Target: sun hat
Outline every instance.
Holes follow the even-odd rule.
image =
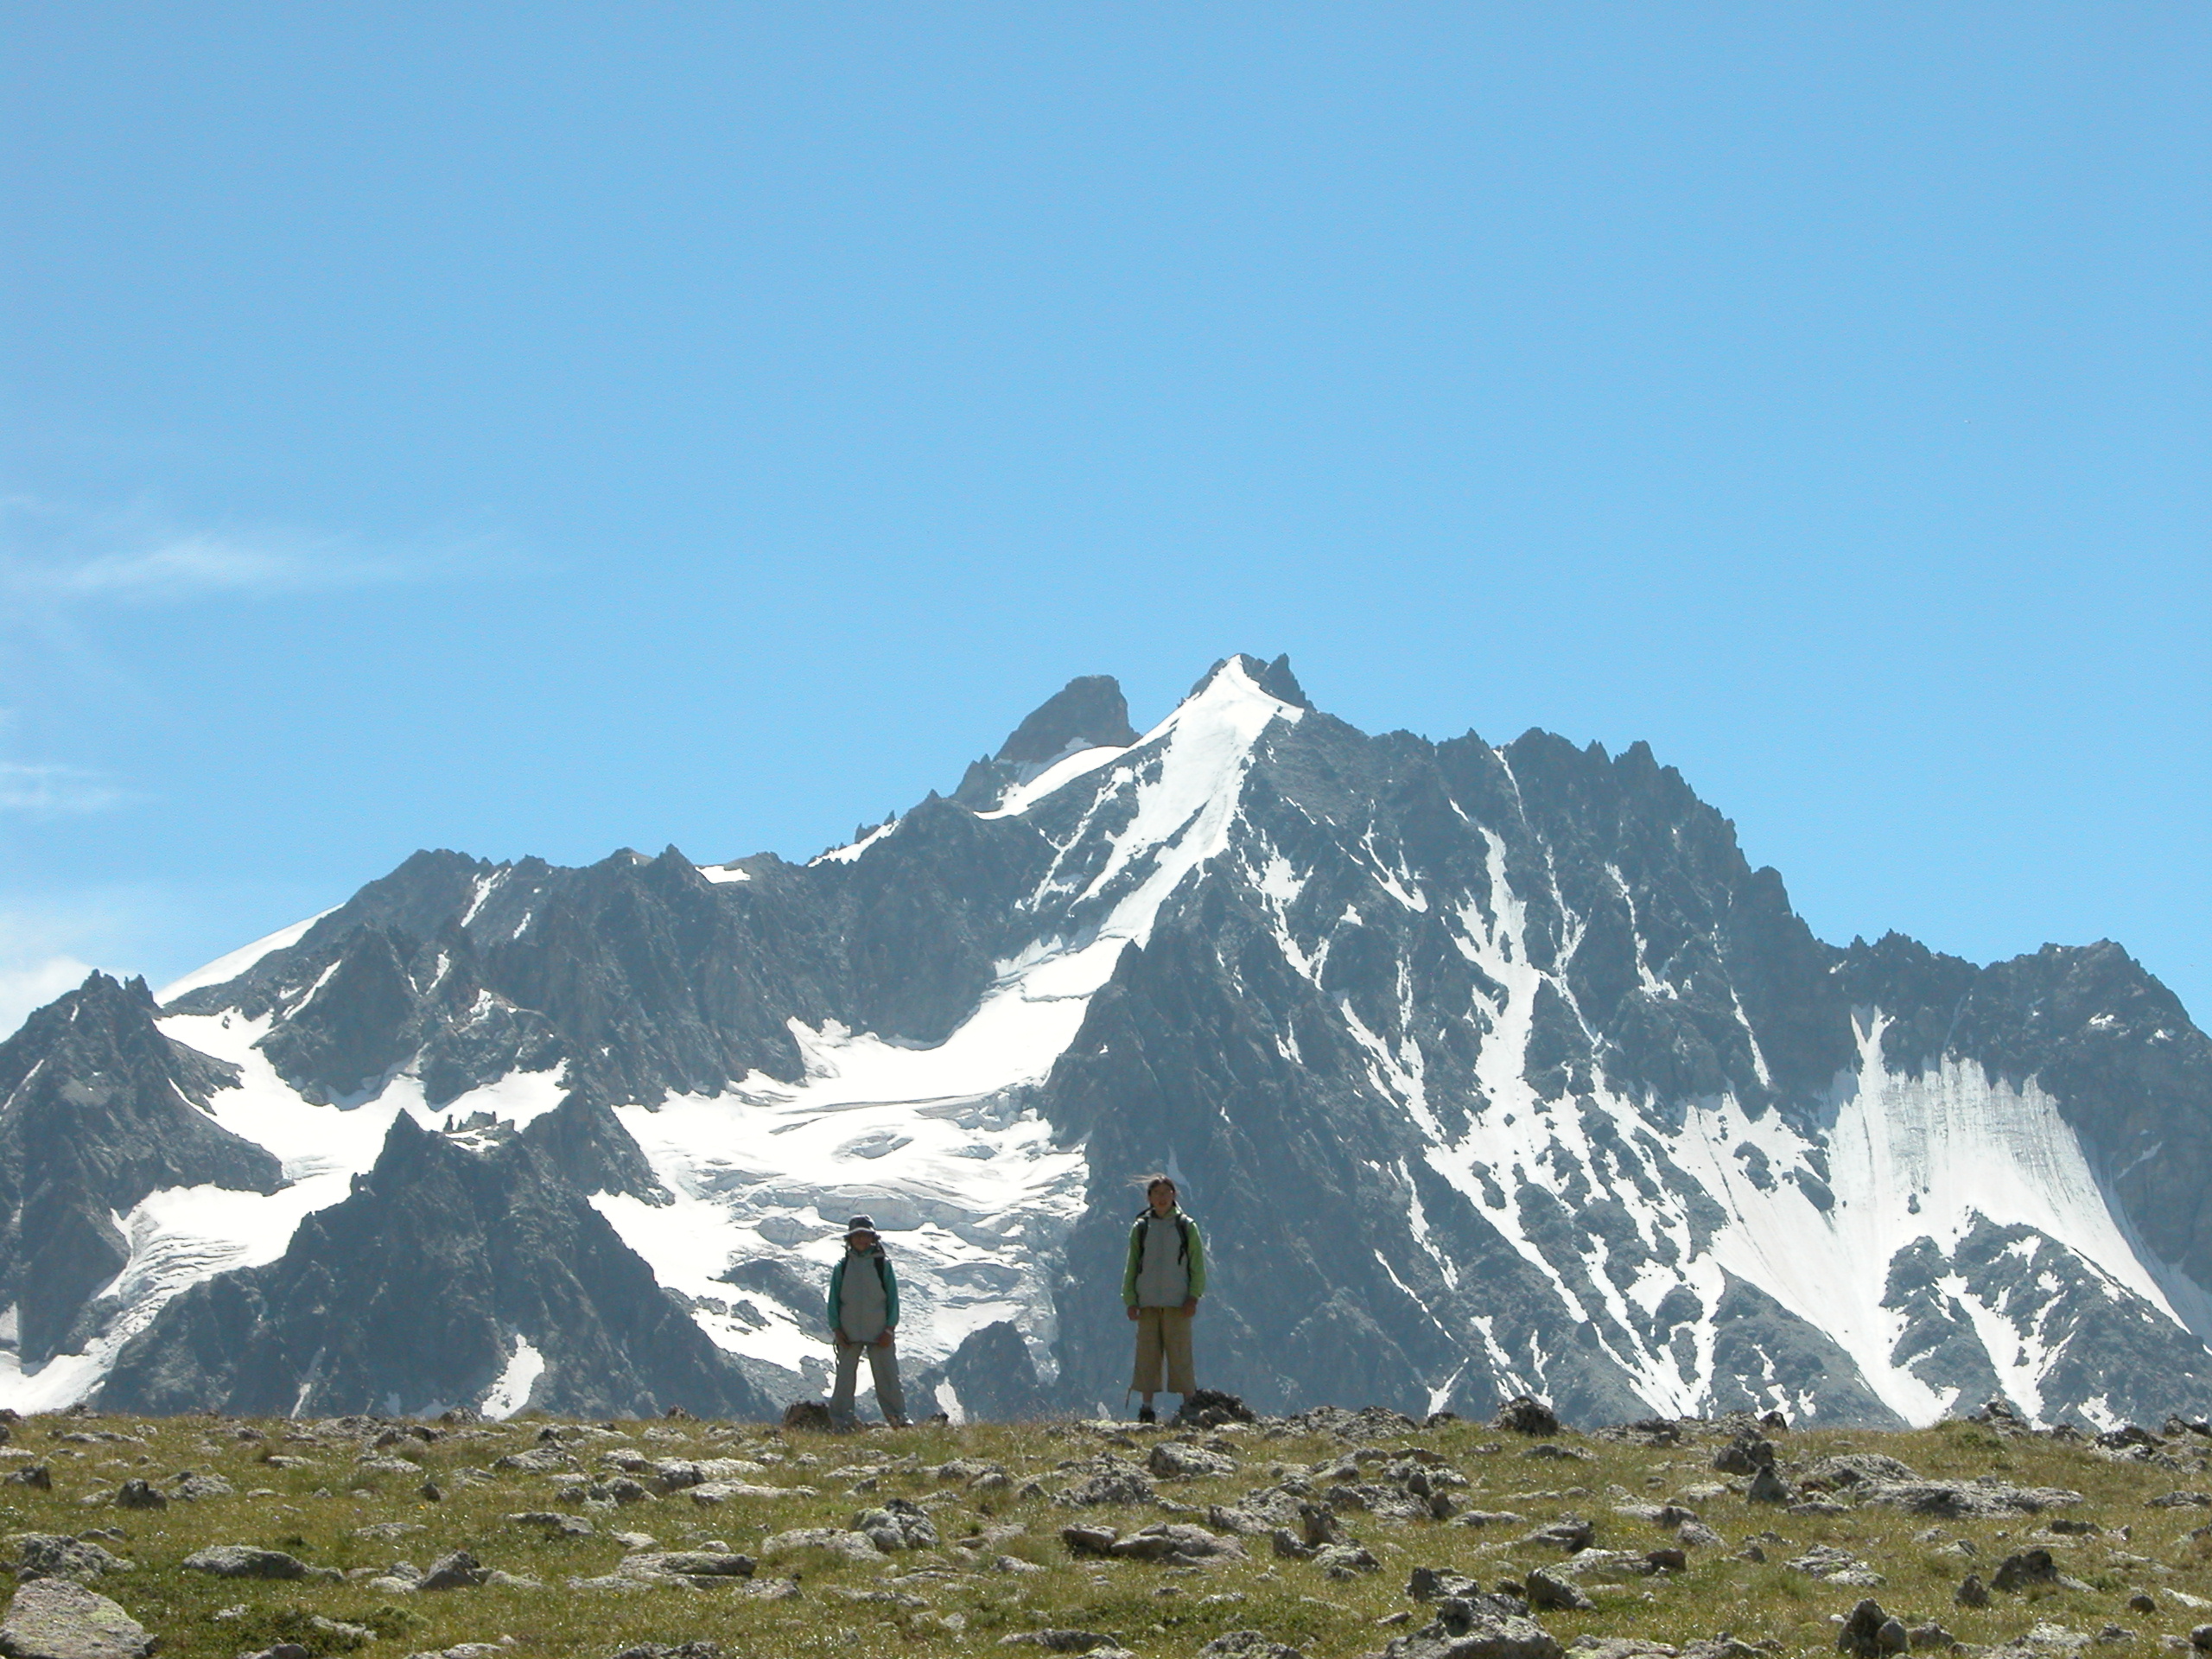
[[[871,1217],[864,1214],[852,1217],[847,1224],[844,1237],[849,1241],[855,1236],[864,1233],[873,1236],[880,1236],[879,1231]]]

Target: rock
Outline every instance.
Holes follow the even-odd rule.
[[[1874,1483],[1857,1493],[1861,1502],[1896,1507],[1911,1513],[1944,1518],[2041,1514],[2044,1510],[2082,1503],[2082,1494],[2062,1489],[2018,1488],[1992,1480],[1967,1483]]]
[[[1242,1559],[1244,1553],[1241,1541],[1234,1536],[1220,1536],[1190,1523],[1156,1523],[1116,1540],[1105,1552],[1115,1558],[1191,1565],[1222,1558]]]
[[[72,1536],[29,1534],[16,1538],[20,1559],[16,1576],[24,1582],[49,1578],[66,1579],[88,1585],[108,1573],[132,1570],[133,1563],[118,1558],[100,1546]]]
[[[1301,1650],[1274,1641],[1257,1630],[1246,1630],[1227,1632],[1208,1643],[1198,1650],[1198,1659],[1306,1659]]]
[[[142,1478],[134,1478],[124,1483],[114,1495],[114,1501],[118,1507],[132,1510],[162,1510],[168,1507],[168,1500],[167,1496]]]
[[[193,1501],[235,1495],[235,1487],[219,1477],[187,1471],[179,1475],[168,1496],[178,1500]]]
[[[1644,1560],[1653,1572],[1680,1573],[1688,1570],[1688,1560],[1686,1553],[1681,1548],[1662,1547],[1645,1553]]]
[[[1316,1550],[1311,1558],[1313,1563],[1332,1580],[1346,1580],[1380,1570],[1381,1561],[1364,1548],[1350,1543],[1325,1546]]]
[[[1119,1647],[1116,1638],[1111,1636],[1071,1628],[1049,1628],[1035,1631],[1009,1635],[1000,1638],[1000,1646],[1035,1645],[1049,1652],[1062,1654],[1086,1654]]]
[[[1546,1545],[1573,1553],[1592,1547],[1594,1541],[1594,1527],[1589,1521],[1569,1516],[1531,1531],[1516,1541],[1522,1544]]]
[[[1919,1652],[1948,1649],[1956,1645],[1957,1638],[1938,1623],[1930,1621],[1910,1628],[1908,1633],[1912,1649]]]
[[[2189,1635],[2191,1645],[2197,1652],[2212,1652],[2212,1623],[2194,1627]]]
[[[1755,1474],[1761,1468],[1771,1469],[1775,1460],[1774,1446],[1764,1437],[1751,1431],[1745,1431],[1738,1434],[1713,1455],[1712,1466],[1721,1472],[1748,1476]]]
[[[1171,1427],[1216,1428],[1230,1422],[1254,1424],[1258,1418],[1239,1396],[1217,1390],[1200,1389],[1186,1398],[1173,1420]]]
[[[421,1591],[429,1592],[480,1586],[486,1582],[489,1573],[468,1551],[457,1550],[440,1558],[431,1565],[416,1586]]]
[[[1804,1471],[1802,1484],[1808,1486],[1849,1489],[1880,1483],[1910,1483],[1921,1480],[1919,1473],[1896,1459],[1878,1453],[1850,1452],[1818,1459]]]
[[[829,1433],[836,1431],[836,1423],[826,1403],[819,1401],[794,1401],[785,1408],[781,1425],[787,1431]]]
[[[1497,1613],[1476,1603],[1452,1598],[1437,1604],[1437,1618],[1419,1630],[1394,1639],[1382,1651],[1377,1659],[1560,1659],[1562,1650],[1557,1640],[1526,1617]]]
[[[1110,1471],[1096,1473],[1072,1484],[1058,1496],[1058,1502],[1076,1506],[1127,1505],[1156,1503],[1156,1494],[1149,1478],[1133,1465],[1124,1465]]]
[[[2191,1491],[2175,1491],[2147,1500],[2147,1506],[2153,1508],[2167,1508],[2187,1507],[2212,1508],[2212,1494]]]
[[[2062,1653],[2077,1653],[2089,1644],[2091,1638],[2085,1633],[2048,1621],[2040,1621],[2030,1630],[2005,1645],[2005,1649],[2038,1654]]]
[[[1960,1605],[1973,1608],[1980,1608],[1988,1605],[1989,1590],[1978,1574],[1969,1573],[1961,1582],[1954,1593],[1955,1603]]]
[[[1835,1645],[1838,1650],[1856,1659],[1884,1659],[1884,1656],[1905,1651],[1910,1641],[1903,1624],[1887,1614],[1877,1601],[1869,1599],[1859,1601],[1847,1617],[1838,1634]]]
[[[1238,1465],[1232,1458],[1194,1446],[1174,1442],[1164,1442],[1154,1445],[1146,1465],[1152,1475],[1163,1478],[1187,1478],[1225,1476],[1236,1473]]]
[[[1532,1609],[1538,1611],[1587,1611],[1594,1609],[1596,1604],[1587,1594],[1569,1580],[1540,1567],[1527,1573],[1525,1583],[1527,1601]]]
[[[2126,1605],[2129,1611],[2140,1614],[2154,1614],[2158,1610],[2158,1604],[2155,1599],[2146,1592],[2138,1592],[2130,1596]]]
[[[1771,1465],[1762,1465],[1753,1473],[1745,1494],[1746,1501],[1753,1503],[1787,1504],[1793,1501],[1795,1494]]]
[[[1406,1594],[1414,1600],[1427,1601],[1450,1598],[1464,1599],[1479,1594],[1479,1586],[1474,1579],[1448,1568],[1421,1567],[1414,1569],[1406,1588]]]
[[[1553,1408],[1524,1394],[1503,1403],[1492,1423],[1497,1428],[1533,1437],[1554,1437],[1561,1432],[1560,1421]]]
[[[510,1525],[540,1530],[550,1537],[577,1538],[593,1536],[595,1531],[593,1523],[586,1518],[556,1511],[524,1511],[507,1514],[505,1518]]]
[[[874,1541],[866,1535],[836,1528],[794,1529],[766,1538],[759,1548],[763,1558],[808,1548],[823,1548],[853,1560],[880,1561],[883,1556]]]
[[[753,1557],[722,1551],[671,1551],[641,1553],[625,1558],[620,1569],[625,1575],[682,1579],[700,1588],[753,1578],[757,1567]]]
[[[721,1659],[723,1650],[716,1642],[706,1639],[695,1639],[675,1644],[644,1643],[627,1647],[611,1656],[609,1659]]]
[[[926,1513],[909,1500],[893,1497],[883,1506],[862,1511],[854,1518],[850,1529],[867,1535],[876,1548],[885,1553],[936,1548],[941,1540]]]
[[[1567,1651],[1583,1659],[1678,1659],[1679,1649],[1670,1645],[1630,1637],[1604,1637],[1586,1633],[1569,1644]]]
[[[1821,1580],[1855,1587],[1882,1587],[1885,1580],[1857,1557],[1834,1546],[1818,1545],[1809,1548],[1803,1554],[1783,1564],[1788,1569],[1803,1573]]]
[[[184,1558],[180,1566],[186,1569],[226,1578],[290,1580],[308,1579],[340,1580],[343,1575],[334,1569],[315,1568],[283,1552],[238,1544],[207,1546]]]
[[[394,1521],[372,1523],[355,1529],[353,1535],[381,1541],[396,1541],[404,1536],[428,1531],[423,1524]]]
[[[1471,1510],[1460,1513],[1452,1517],[1452,1524],[1475,1529],[1526,1525],[1527,1516],[1513,1512]]]
[[[1077,1555],[1103,1555],[1109,1551],[1118,1535],[1114,1529],[1076,1523],[1062,1528],[1060,1535],[1070,1554]]]
[[[8,1483],[24,1484],[38,1490],[50,1491],[52,1488],[51,1472],[48,1465],[41,1463],[29,1465],[12,1471],[4,1478]]]
[[[1995,1571],[1991,1581],[1992,1587],[2001,1592],[2017,1592],[2032,1584],[2058,1584],[2060,1577],[2055,1560],[2048,1549],[2036,1548],[2007,1555]]]
[[[0,1626],[0,1652],[11,1659],[141,1659],[153,1651],[157,1641],[118,1605],[68,1578],[45,1578],[25,1584],[16,1591]]]

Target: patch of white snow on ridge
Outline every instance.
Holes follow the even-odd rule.
[[[161,988],[156,995],[156,1005],[164,1005],[192,991],[227,982],[249,970],[267,956],[296,944],[319,921],[330,913],[334,906],[219,957]]]
[[[995,810],[976,815],[987,819],[1018,816],[1058,789],[1131,752],[1128,747],[1099,747],[1076,751],[1055,761],[1030,781],[1011,786]]]
[[[1749,1140],[1781,1170],[1798,1163],[1807,1145],[1772,1113],[1753,1123],[1732,1100],[1695,1114],[1669,1152],[1732,1215],[1713,1245],[1721,1263],[1828,1334],[1847,1351],[1884,1402],[1915,1424],[1939,1419],[1947,1403],[1941,1394],[1890,1362],[1903,1317],[1881,1305],[1892,1257],[1923,1236],[1948,1254],[1981,1217],[2000,1225],[2025,1224],[2057,1240],[2169,1317],[2176,1317],[2157,1280],[2126,1243],[2072,1129],[2036,1083],[1991,1082],[1977,1063],[1948,1060],[1916,1077],[1888,1071],[1880,1053],[1884,1017],[1859,1028],[1859,1065],[1826,1138],[1835,1206],[1823,1214],[1791,1180],[1759,1192],[1729,1149]],[[2019,1365],[2020,1333],[1987,1322],[1973,1299],[1964,1299],[1993,1363],[2024,1405],[2041,1367]]]
[[[750,872],[733,865],[696,866],[702,876],[710,882],[719,885],[749,882],[753,879]]]
[[[547,1369],[542,1353],[518,1331],[513,1337],[514,1347],[507,1365],[484,1399],[480,1409],[487,1419],[505,1420],[526,1407],[536,1383]]]
[[[866,854],[870,849],[895,831],[900,821],[894,817],[849,844],[827,850],[810,861],[810,865],[855,862]]]

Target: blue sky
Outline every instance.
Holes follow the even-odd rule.
[[[2121,939],[2202,1016],[2212,1007],[2208,507],[2212,505],[2212,14],[2196,5],[1398,6],[48,5],[6,3],[5,352],[0,372],[0,1028],[92,963],[162,978],[330,903],[423,845],[583,862],[620,846],[804,857],[958,775],[1071,674],[1118,673],[1142,726],[1224,652],[1289,653],[1317,702],[1366,728],[1649,741],[1726,814],[1824,938],[1897,928],[1977,960],[2102,936]]]

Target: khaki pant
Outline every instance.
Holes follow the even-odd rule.
[[[1179,1307],[1139,1307],[1138,1312],[1133,1389],[1147,1396],[1160,1391],[1160,1376],[1164,1358],[1168,1390],[1188,1396],[1195,1389],[1192,1339],[1192,1318]]]
[[[834,1388],[830,1407],[833,1419],[842,1426],[853,1423],[858,1367],[863,1356],[868,1359],[879,1408],[887,1423],[902,1427],[906,1421],[904,1400],[899,1373],[895,1345],[854,1342],[840,1334],[836,1342],[836,1366]]]

